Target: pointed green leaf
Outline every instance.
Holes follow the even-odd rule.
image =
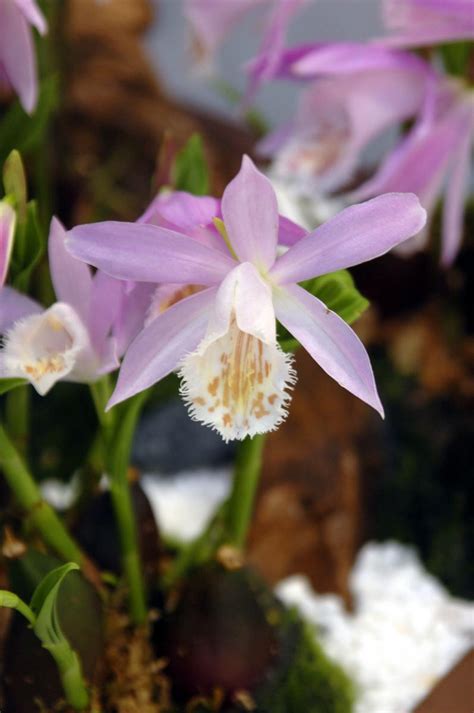
[[[18,378],[7,378],[5,379],[0,379],[0,395],[4,394],[18,387],[26,384],[28,382],[24,379]]]
[[[5,193],[13,198],[13,205],[17,212],[18,218],[20,223],[26,219],[27,201],[27,186],[23,163],[19,152],[15,148],[9,155],[6,160],[3,167],[3,181]]]
[[[336,313],[349,324],[355,321],[368,308],[369,304],[368,300],[363,297],[356,287],[353,279],[348,270],[340,270],[301,283],[301,286],[313,295],[325,303],[328,308]]]
[[[34,591],[31,601],[30,606],[37,619],[35,627],[35,632],[44,643],[48,643],[48,638],[53,637],[50,643],[57,643],[57,640],[63,638],[57,617],[57,597],[61,583],[69,572],[80,569],[76,563],[70,562],[55,569],[47,574]]]
[[[44,252],[46,239],[41,229],[38,214],[36,201],[31,201],[27,204],[26,211],[26,220],[23,224],[19,224],[16,232],[13,253],[10,268],[10,278],[11,282],[15,288],[22,292],[27,292],[31,275],[34,269],[39,262]]]
[[[202,138],[199,134],[194,134],[188,141],[182,150],[177,154],[173,170],[174,187],[178,190],[185,191],[197,195],[206,195],[209,190],[208,168],[204,153]]]
[[[4,607],[14,609],[20,613],[28,620],[30,624],[34,625],[35,621],[35,617],[34,614],[28,605],[24,602],[15,593],[5,590],[0,590],[0,607]]]

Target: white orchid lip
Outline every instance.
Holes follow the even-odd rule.
[[[287,414],[286,408],[291,398],[289,392],[296,379],[291,356],[282,352],[276,340],[275,319],[270,286],[251,263],[242,263],[229,274],[218,291],[214,311],[210,318],[207,333],[194,352],[187,355],[181,363],[179,374],[182,378],[181,393],[189,408],[191,417],[217,430],[226,441],[243,438],[273,430],[283,421]]]
[[[45,395],[57,381],[71,375],[77,366],[78,359],[82,353],[89,350],[89,339],[86,329],[74,309],[63,303],[57,303],[40,314],[31,315],[16,323],[5,336],[4,348],[1,353],[1,368],[2,376],[27,378],[40,395]]]
[[[296,381],[296,374],[292,366],[292,357],[282,351],[276,342],[266,343],[253,335],[239,329],[234,313],[231,318],[228,332],[216,338],[204,339],[196,351],[188,355],[182,362],[179,374],[182,379],[181,392],[192,418],[212,427],[219,432],[225,441],[237,440],[276,429],[287,416],[287,406],[292,397],[288,392]]]

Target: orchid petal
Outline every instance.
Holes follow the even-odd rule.
[[[255,166],[248,156],[244,156],[241,169],[235,178],[230,182],[225,190],[222,200],[222,213],[229,238],[233,248],[240,261],[249,261],[263,268],[270,268],[275,261],[278,233],[278,226],[279,222],[277,201],[275,192],[270,182]]]
[[[426,213],[416,196],[412,194],[393,193],[380,196],[365,203],[350,206],[301,240],[278,259],[270,274],[275,281],[281,284],[300,281],[359,264],[383,255],[396,245],[414,235],[426,224]]]
[[[216,429],[226,441],[243,438],[273,430],[285,419],[290,398],[288,391],[295,380],[291,356],[282,352],[276,341],[275,318],[271,289],[251,263],[243,263],[229,274],[219,288],[211,311],[206,335],[196,350],[183,359],[179,374],[182,378],[181,392],[193,418]]]
[[[187,353],[193,351],[204,336],[211,306],[215,297],[216,289],[211,288],[191,296],[175,304],[152,321],[136,338],[129,348],[123,361],[116,388],[108,404],[108,408],[146,389],[176,369],[179,363]]]
[[[247,262],[241,264],[229,273],[218,289],[213,309],[210,315],[206,341],[214,340],[226,333],[229,328],[230,322],[234,315],[240,330],[257,338],[264,342],[269,343],[275,342],[276,338],[275,321],[271,290],[267,283],[263,281],[253,264]]]
[[[82,352],[87,353],[90,348],[87,332],[78,315],[68,304],[57,303],[40,314],[33,314],[15,323],[4,337],[4,346],[0,353],[2,376],[27,378],[40,395],[45,395],[57,381],[70,376],[77,367],[78,358]],[[86,375],[81,374],[79,381]]]
[[[474,13],[472,0],[385,0],[383,4],[383,16],[386,27],[395,34],[377,40],[382,44],[393,47],[419,47],[427,45],[434,45],[444,42],[451,42],[457,40],[466,40],[474,37]]]
[[[0,290],[5,282],[8,270],[13,244],[16,221],[16,213],[10,205],[4,201],[0,201]]]
[[[119,317],[114,324],[114,334],[117,340],[117,345],[118,353],[122,355],[141,330],[146,326],[147,317],[152,304],[153,296],[157,289],[156,285],[148,283],[135,283],[129,291],[124,291],[122,298],[122,305]]]
[[[274,290],[274,301],[277,318],[296,338],[322,368],[343,387],[374,408],[383,416],[383,408],[378,395],[374,377],[369,358],[364,346],[355,333],[337,314],[331,311],[319,300],[297,285]]]
[[[137,222],[153,224],[161,226],[164,219],[170,228],[188,235],[192,234],[197,226],[206,226],[212,223],[213,218],[220,215],[220,203],[218,199],[206,196],[197,196],[181,191],[176,191],[169,193],[160,193],[152,202]]]
[[[35,0],[14,0],[15,4],[20,10],[28,22],[36,28],[41,35],[46,34],[48,28],[46,20],[37,3]]]
[[[26,112],[31,114],[36,106],[38,94],[38,85],[36,63],[32,33],[27,21],[17,6],[11,1],[3,1],[0,5],[0,61],[9,82],[18,94],[22,105]]]
[[[468,184],[472,145],[474,137],[472,125],[468,125],[463,138],[453,158],[453,167],[449,179],[443,211],[443,231],[441,257],[442,264],[446,266],[451,265],[457,255],[462,238],[463,226],[465,190]],[[471,116],[468,124],[473,124]]]
[[[32,299],[16,291],[15,289],[5,286],[0,291],[0,334],[3,334],[17,321],[32,314],[37,314],[43,312],[43,307]]]
[[[186,19],[190,22],[199,50],[204,53],[205,60],[214,54],[235,25],[245,13],[252,9],[259,3],[263,3],[268,0],[185,0],[184,10]]]
[[[49,263],[52,281],[57,300],[70,304],[77,312],[86,324],[89,316],[92,283],[92,275],[89,267],[71,255],[66,248],[66,231],[61,223],[57,218],[53,217],[51,222],[48,243],[48,251]]]
[[[229,256],[200,243],[180,233],[152,225],[111,221],[79,226],[68,232],[67,247],[73,256],[90,264],[119,279],[141,282],[174,282],[183,284],[190,283],[210,285],[220,282],[230,269],[236,265],[235,261]]]
[[[307,230],[291,220],[290,219],[280,215],[279,218],[279,226],[278,245],[292,246],[308,234]]]
[[[93,277],[89,301],[90,305],[87,320],[87,325],[92,344],[98,353],[102,354],[105,348],[113,326],[120,313],[124,283],[111,277],[105,273],[99,270]]]
[[[401,70],[407,72],[417,72],[426,76],[431,75],[433,71],[428,64],[416,56],[410,53],[374,45],[366,45],[358,43],[341,42],[316,45],[312,51],[308,51],[299,59],[294,61],[291,70],[294,77],[305,78],[312,78],[324,76],[354,74],[362,72],[373,71]]]

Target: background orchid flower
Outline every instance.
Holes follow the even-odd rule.
[[[412,191],[417,194],[429,215],[433,215],[439,197],[444,193],[444,201],[441,248],[441,260],[444,265],[449,266],[457,255],[462,237],[465,200],[472,175],[472,147],[474,136],[474,92],[455,80],[442,80],[435,85],[421,117],[399,146],[384,162],[373,178],[360,187],[352,196],[356,199],[363,199],[387,191]],[[425,230],[396,249],[406,255],[425,247],[429,233]]]
[[[359,164],[362,151],[385,130],[417,114],[423,106],[433,74],[431,68],[420,59],[407,53],[383,48],[347,43],[309,47],[295,59],[292,54],[287,54],[281,62],[277,76],[302,80],[312,80],[311,86],[302,93],[296,117],[292,123],[271,133],[260,142],[258,149],[261,155],[274,158],[273,170],[278,178],[287,181],[302,194],[332,191],[347,183]]]
[[[53,219],[49,239],[49,258],[52,281],[58,301],[45,310],[37,302],[9,287],[0,290],[0,334],[4,334],[3,347],[0,351],[0,378],[27,378],[42,396],[59,380],[86,382],[96,381],[101,375],[119,367],[117,341],[111,333],[120,302],[121,284],[99,271],[93,276],[88,266],[72,258],[65,248],[65,230],[57,219]]]
[[[418,232],[425,223],[425,212],[414,195],[391,194],[345,210],[329,222],[298,240],[281,256],[277,256],[279,220],[276,196],[271,184],[245,156],[240,172],[227,187],[222,198],[221,209],[229,246],[226,252],[204,244],[180,232],[151,225],[109,222],[74,227],[66,243],[71,254],[119,279],[202,286],[200,290],[163,310],[138,336],[127,351],[109,407],[154,384],[176,369],[182,377],[182,393],[194,418],[218,430],[225,441],[274,430],[285,417],[291,387],[295,379],[291,357],[280,350],[275,327],[277,318],[300,342],[323,369],[346,388],[383,414],[367,352],[351,328],[338,316],[296,283],[377,257]]]
[[[415,47],[459,40],[468,40],[474,38],[474,9],[472,0],[383,0],[383,16],[386,27],[392,33],[387,37],[379,41],[392,46],[407,47]]]
[[[12,87],[19,96],[21,104],[27,113],[32,113],[36,106],[38,94],[38,84],[36,60],[33,35],[31,27],[35,27],[41,34],[45,34],[47,30],[46,21],[35,0],[1,0],[0,5],[0,87],[2,83]]]
[[[268,12],[263,31],[262,50],[262,62],[271,64],[273,55],[280,47],[284,40],[287,26],[293,14],[304,4],[310,0],[185,0],[184,13],[191,26],[198,55],[206,62],[211,61],[216,52],[223,43],[237,23],[249,12],[260,6],[265,6]],[[266,68],[262,66],[260,71],[264,72]]]
[[[13,244],[16,221],[16,214],[12,207],[5,201],[0,201],[0,291],[5,282],[8,270]]]

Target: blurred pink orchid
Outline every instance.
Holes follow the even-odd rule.
[[[31,26],[35,27],[41,34],[45,34],[47,30],[46,21],[35,0],[0,0],[0,86],[3,84],[15,90],[25,111],[30,114],[35,110],[38,96],[38,82],[34,41]]]
[[[263,31],[262,50],[262,62],[265,56],[265,63],[271,64],[274,53],[282,50],[287,26],[293,14],[304,4],[311,0],[185,0],[184,13],[191,26],[198,51],[198,55],[206,62],[210,61],[231,32],[234,27],[245,15],[259,6],[264,6],[267,10],[267,17]]]
[[[383,15],[386,27],[392,34],[380,40],[382,43],[400,47],[416,47],[460,40],[474,39],[474,6],[472,0],[383,0]]]
[[[431,68],[420,59],[407,53],[383,48],[349,43],[321,45],[306,49],[295,57],[293,53],[288,53],[280,58],[277,76],[313,81],[303,93],[295,120],[287,126],[278,129],[263,139],[257,148],[262,155],[275,158],[274,169],[278,177],[295,185],[300,193],[312,193],[316,190],[323,192],[335,190],[348,182],[358,165],[361,153],[369,143],[388,128],[416,115],[424,103],[433,74]]]
[[[418,195],[428,214],[432,216],[438,200],[444,191],[444,204],[441,249],[441,261],[447,267],[455,260],[462,238],[465,197],[472,179],[472,148],[474,137],[474,92],[456,80],[442,80],[434,85],[431,95],[419,120],[393,153],[386,160],[374,176],[353,194],[354,199],[363,199],[387,191],[412,191]],[[428,239],[428,234],[426,229],[396,249],[403,254],[409,254],[424,247]]]
[[[13,244],[16,221],[16,214],[12,207],[5,201],[0,201],[0,291],[5,282],[8,270]]]
[[[0,290],[0,334],[4,335],[3,347],[0,351],[0,377],[5,378],[19,377],[28,379],[40,395],[46,394],[58,380],[89,382],[97,380],[101,375],[117,368],[119,364],[116,338],[111,334],[120,299],[120,283],[99,271],[93,276],[89,268],[79,261],[73,259],[65,249],[65,230],[57,219],[53,219],[49,239],[49,258],[52,281],[58,301],[45,310],[37,302],[7,286]]]
[[[270,183],[245,156],[240,172],[226,188],[220,206],[227,235],[220,246],[212,246],[185,233],[148,224],[107,222],[75,227],[69,234],[67,245],[72,254],[116,278],[197,287],[194,293],[167,304],[138,336],[127,351],[109,407],[152,385],[176,369],[182,378],[181,390],[193,418],[217,429],[225,440],[239,439],[275,429],[286,416],[289,392],[295,378],[290,355],[282,353],[277,341],[276,322],[277,318],[300,342],[330,376],[383,414],[367,352],[351,328],[325,305],[296,284],[301,281],[375,258],[418,232],[425,224],[425,212],[414,195],[390,194],[350,208],[308,235],[300,228],[298,238],[284,254],[278,257],[279,223],[276,195]]]

